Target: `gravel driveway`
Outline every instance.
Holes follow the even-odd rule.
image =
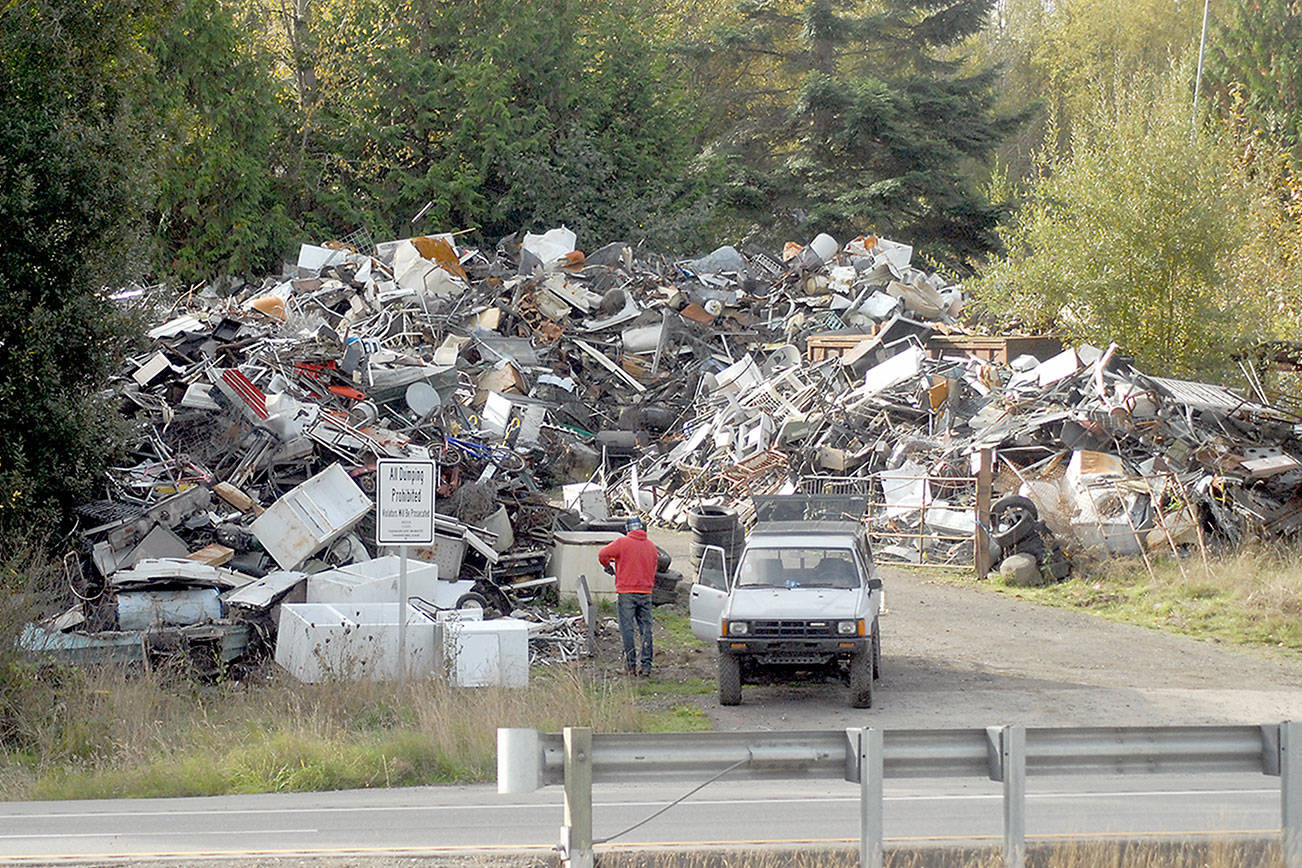
[[[888,613],[882,617],[883,676],[875,688],[872,709],[849,709],[845,686],[833,682],[746,686],[740,707],[721,707],[714,693],[694,697],[719,730],[827,728],[872,724],[890,728],[972,727],[1016,723],[1032,726],[1073,725],[1163,725],[1211,723],[1267,723],[1302,719],[1302,657],[1278,652],[1240,649],[1105,620],[1091,614],[1043,606],[976,588],[946,583],[909,570],[882,568]],[[655,534],[654,538],[675,556],[676,567],[688,573],[688,534]],[[698,658],[701,675],[713,680],[709,649]]]

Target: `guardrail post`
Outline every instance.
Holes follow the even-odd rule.
[[[592,834],[592,729],[585,727],[565,727],[563,731],[564,751],[564,825],[561,832],[561,847],[565,866],[569,868],[594,868]]]
[[[883,801],[884,753],[883,730],[875,728],[861,728],[858,734],[858,761],[861,804],[860,809],[861,828],[860,859],[861,868],[882,868],[884,860],[884,810]]]
[[[1007,868],[1025,868],[1025,808],[1026,778],[1025,727],[1021,725],[1009,725],[1002,728],[1000,743],[1001,747],[1000,754],[1004,795],[1003,803],[1004,823],[1004,863]]]
[[[1279,758],[1281,782],[1282,838],[1284,862],[1285,868],[1302,868],[1302,722],[1283,722],[1279,728]]]
[[[534,792],[542,785],[542,764],[539,732],[533,729],[517,728],[499,728],[497,732],[497,770],[498,792],[502,794],[512,794]]]

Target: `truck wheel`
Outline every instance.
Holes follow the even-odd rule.
[[[872,656],[871,651],[859,654],[851,658],[849,672],[850,706],[856,708],[867,708],[872,706]]]
[[[726,652],[720,652],[718,660],[718,680],[720,704],[726,706],[734,706],[740,704],[741,698],[741,682],[740,661],[737,656]]]
[[[879,629],[875,621],[871,639],[872,667],[873,680],[881,679],[881,646]]]

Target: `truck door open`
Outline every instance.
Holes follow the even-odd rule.
[[[728,586],[726,556],[723,549],[717,546],[706,546],[702,553],[696,580],[691,589],[689,606],[692,631],[695,636],[703,641],[712,642],[719,638],[722,612],[728,593]]]

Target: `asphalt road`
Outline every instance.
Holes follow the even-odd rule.
[[[562,817],[562,791],[558,786],[524,796],[499,796],[491,785],[472,786],[167,799],[0,803],[0,858],[7,862],[255,861],[278,857],[414,856],[546,852],[557,839]],[[1031,841],[1107,837],[1201,838],[1210,836],[1259,837],[1277,834],[1280,821],[1278,778],[1241,776],[1189,779],[1166,775],[1124,779],[1036,779],[1029,789],[1027,830]],[[758,844],[854,845],[859,836],[857,785],[832,782],[748,783],[737,793],[721,780],[654,820],[599,848],[667,846],[693,847]],[[996,844],[1001,840],[1001,791],[996,783],[925,782],[885,786],[886,847],[969,843]],[[598,839],[626,829],[692,787],[688,784],[650,785],[596,787],[594,831]]]

